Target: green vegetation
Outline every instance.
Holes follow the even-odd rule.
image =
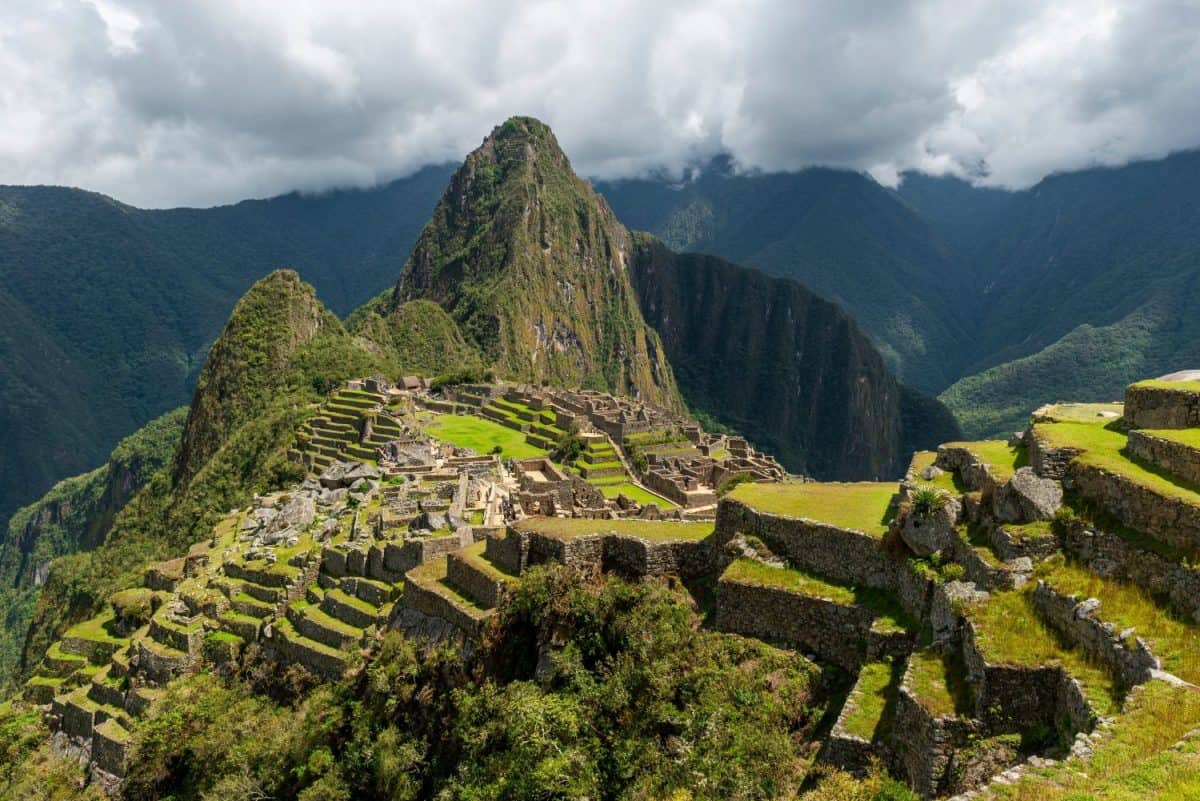
[[[1129,388],[1138,389],[1150,389],[1169,390],[1181,392],[1200,394],[1200,381],[1165,381],[1153,379],[1134,382]]]
[[[1156,437],[1174,442],[1195,449],[1200,449],[1200,429],[1168,429],[1164,430],[1144,430],[1143,433]]]
[[[932,479],[927,480],[921,477],[921,473],[927,468],[933,466],[938,454],[933,451],[919,451],[914,454],[909,470],[917,481],[948,493],[953,496],[961,495],[969,490],[963,483],[960,478],[954,471],[944,471],[939,475]]]
[[[991,474],[996,481],[1001,483],[1006,481],[1021,467],[1028,465],[1028,456],[1023,445],[1012,446],[1006,440],[982,440],[984,441],[947,443],[946,447],[963,448],[989,466]]]
[[[950,500],[950,496],[945,490],[929,485],[920,485],[911,493],[910,498],[914,512],[921,516],[927,517],[944,508]]]
[[[631,584],[615,580],[586,584],[569,569],[553,568],[527,572],[486,651],[469,666],[449,647],[421,651],[399,634],[389,633],[360,681],[312,686],[300,673],[251,657],[242,675],[225,680],[206,672],[171,682],[151,717],[135,720],[130,732],[136,752],[123,793],[133,798],[281,798],[392,801],[436,797],[530,801],[549,798],[773,799],[798,793],[823,707],[817,669],[798,656],[753,641],[703,630],[684,590],[655,582]],[[78,785],[58,778],[79,775],[75,763],[52,756],[39,714],[0,710],[0,732],[6,733],[0,764],[7,766],[0,793],[54,801],[79,797]],[[559,646],[548,655],[551,681],[541,679],[535,643],[549,641],[551,631]]]
[[[496,447],[500,447],[502,456],[515,459],[533,458],[547,456],[547,451],[526,443],[524,434],[487,419],[468,415],[437,415],[425,429],[429,435],[460,447],[471,448],[480,454],[492,453]]]
[[[86,474],[62,481],[36,503],[18,511],[9,522],[7,535],[0,547],[0,619],[5,623],[0,629],[0,684],[13,678],[26,633],[42,590],[34,585],[34,569],[57,557],[96,547],[103,541],[117,514],[160,467],[168,463],[175,451],[186,415],[186,409],[179,409],[153,421],[118,444],[103,467]],[[35,664],[37,654],[31,654]]]
[[[1110,403],[1057,403],[1042,412],[1039,416],[1039,420],[1046,422],[1088,422],[1093,423],[1118,418],[1123,414],[1124,405],[1121,401]]]
[[[1000,801],[1171,801],[1200,797],[1200,742],[1195,729],[1200,720],[1200,693],[1191,688],[1175,687],[1161,681],[1151,681],[1135,692],[1111,730],[1098,742],[1083,771],[1076,764],[1065,762],[1029,772],[1013,785],[993,788],[994,797]]]
[[[910,686],[914,697],[931,715],[941,717],[960,715],[969,717],[971,713],[970,689],[966,682],[963,669],[947,656],[928,651],[916,651],[910,656],[909,663]]]
[[[894,514],[891,502],[896,492],[895,483],[814,483],[789,482],[774,484],[742,484],[727,496],[760,512],[813,520],[879,537],[885,533]]]
[[[1200,627],[1180,620],[1161,607],[1141,588],[1136,585],[1103,578],[1081,567],[1063,562],[1060,557],[1040,564],[1036,575],[1063,594],[1075,594],[1081,599],[1094,597],[1100,600],[1101,606],[1097,616],[1103,621],[1113,623],[1118,631],[1133,628],[1137,636],[1145,639],[1162,662],[1162,668],[1194,684],[1200,684]]]
[[[544,518],[533,517],[517,522],[515,528],[563,537],[569,537],[610,533],[638,537],[650,540],[702,540],[713,533],[713,524],[709,522],[650,521],[633,519],[623,519],[607,520]]]
[[[838,583],[789,567],[777,567],[749,558],[738,558],[733,561],[722,575],[722,579],[748,584],[776,588],[818,598],[822,598],[841,604],[853,604],[862,606],[874,613],[880,626],[890,630],[912,630],[913,622],[891,594],[885,591],[867,587],[854,587]]]
[[[1083,685],[1086,695],[1098,714],[1105,715],[1115,711],[1119,704],[1118,690],[1113,679],[1105,670],[1086,659],[1080,649],[1066,647],[1041,621],[1032,607],[1028,589],[1023,591],[996,592],[987,600],[970,605],[964,612],[976,628],[976,644],[986,660],[993,663],[1035,667],[1039,665],[1060,665]]]
[[[608,498],[615,498],[622,494],[640,504],[655,503],[660,509],[667,510],[678,508],[676,504],[637,485],[627,482],[622,482],[615,484],[607,484],[595,483],[596,488]]]
[[[847,733],[858,736],[870,741],[878,734],[889,732],[897,695],[900,675],[903,671],[903,662],[896,664],[888,661],[866,663],[860,671],[855,688],[856,692],[847,699],[847,704],[853,704],[851,711],[842,720],[843,727]]]
[[[1200,488],[1193,488],[1158,467],[1137,461],[1126,456],[1123,451],[1126,443],[1126,437],[1123,432],[1097,423],[1049,423],[1036,425],[1036,432],[1054,446],[1076,448],[1084,452],[1076,458],[1080,463],[1092,465],[1119,475],[1137,484],[1164,496],[1200,506]]]

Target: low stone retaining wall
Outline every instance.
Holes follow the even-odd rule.
[[[92,735],[91,758],[96,767],[116,777],[124,777],[126,769],[126,740],[120,738],[119,730],[110,730],[110,724],[95,726]]]
[[[1133,384],[1127,388],[1125,396],[1124,419],[1130,429],[1174,429],[1200,427],[1200,393],[1165,387],[1142,387]]]
[[[401,542],[389,542],[384,545],[382,556],[382,565],[385,570],[402,575],[413,568],[470,544],[457,534],[441,537],[408,539]],[[338,575],[330,570],[328,561],[324,569],[334,575]]]
[[[897,640],[911,647],[907,635],[900,633],[883,633],[871,631],[875,616],[862,606],[842,604],[773,587],[767,587],[722,579],[717,588],[715,627],[720,630],[797,646],[847,670],[857,670],[863,662],[903,650]]]
[[[613,533],[602,533],[565,537],[510,528],[504,539],[490,537],[485,551],[487,558],[503,569],[518,574],[533,565],[555,562],[572,567],[587,575],[595,575],[603,571],[635,578],[659,575],[678,575],[686,579],[714,572],[721,566],[721,553],[714,535],[701,540],[660,541]]]
[[[1020,558],[1028,558],[1032,561],[1040,561],[1058,552],[1060,545],[1057,537],[1052,534],[1036,537],[1023,537],[1014,529],[1002,524],[992,529],[989,535],[990,544],[1000,559],[1009,561]]]
[[[1200,506],[1194,506],[1182,500],[1162,495],[1122,476],[1092,465],[1073,463],[1069,473],[1074,489],[1085,497],[1093,500],[1122,523],[1151,536],[1166,544],[1189,551],[1200,547]]]
[[[938,448],[935,466],[947,471],[957,473],[959,477],[970,490],[982,492],[985,497],[990,496],[997,484],[990,472],[989,466],[965,448],[942,445]]]
[[[1200,486],[1200,451],[1178,442],[1154,436],[1143,431],[1133,430],[1128,433],[1126,449],[1131,456],[1148,462],[1191,484]]]
[[[988,664],[978,649],[974,625],[965,619],[962,626],[962,652],[969,683],[973,689],[976,716],[994,733],[1027,732],[1043,726],[1053,729],[1066,737],[1091,728],[1094,716],[1081,686],[1059,666],[1021,666]]]
[[[483,606],[493,608],[499,606],[509,592],[510,586],[508,582],[490,575],[472,564],[468,559],[457,553],[450,553],[447,563],[447,582]]]
[[[1036,426],[1031,426],[1025,433],[1024,440],[1030,464],[1039,477],[1062,481],[1066,477],[1072,460],[1082,453],[1082,449],[1067,447],[1055,447],[1043,436],[1038,433]]]
[[[757,536],[774,552],[802,570],[819,574],[838,582],[891,590],[896,587],[899,560],[892,560],[884,551],[883,540],[855,531],[836,527],[822,522],[788,517],[757,511],[737,501],[722,499],[718,506],[716,523],[715,544],[719,549],[740,534]]]
[[[911,667],[906,672],[899,692],[893,729],[896,761],[908,780],[909,786],[917,793],[925,797],[943,794],[953,782],[952,765],[956,752],[982,731],[978,723],[951,716],[933,716],[917,701],[912,688]]]
[[[470,638],[477,640],[481,637],[486,620],[468,614],[451,601],[433,590],[422,586],[416,582],[410,581],[405,586],[403,600],[404,607],[418,612],[426,616],[446,621]]]
[[[1196,622],[1200,622],[1200,570],[1165,558],[1157,554],[1134,546],[1118,535],[1087,526],[1077,521],[1062,532],[1062,545],[1064,552],[1104,578],[1135,583],[1153,596],[1165,598],[1176,612]]]
[[[669,542],[653,541],[631,536],[607,535],[603,545],[603,570],[633,577],[639,577],[674,574],[686,580],[713,572],[718,566],[718,553],[715,537],[711,536],[701,541],[683,541]]]
[[[1090,657],[1107,665],[1123,686],[1128,688],[1149,680],[1153,671],[1159,669],[1159,663],[1147,644],[1139,637],[1123,636],[1114,626],[1098,618],[1102,606],[1097,599],[1081,600],[1075,595],[1063,595],[1044,581],[1039,581],[1033,596],[1034,606],[1045,623],[1070,644],[1079,646]]]

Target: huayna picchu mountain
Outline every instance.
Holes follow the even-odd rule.
[[[631,247],[629,234],[589,184],[576,176],[550,129],[538,120],[516,116],[495,129],[455,173],[401,273],[394,294],[394,307],[419,297],[436,301],[456,320],[463,333],[505,377],[539,383],[581,386],[633,395],[650,402],[672,406],[681,404],[672,374],[656,334],[644,323],[628,275]]]

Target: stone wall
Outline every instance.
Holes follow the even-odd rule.
[[[494,608],[500,605],[509,592],[509,583],[477,568],[459,553],[450,553],[447,563],[447,581],[454,587],[460,590],[484,607]]]
[[[1186,550],[1200,548],[1200,506],[1194,506],[1180,499],[1163,495],[1140,485],[1119,474],[1113,473],[1096,466],[1076,462],[1070,467],[1069,476],[1074,489],[1083,496],[1094,501],[1124,524],[1143,532],[1169,545]]]
[[[1039,581],[1033,596],[1034,605],[1043,621],[1070,644],[1079,646],[1088,656],[1105,664],[1118,679],[1122,686],[1128,688],[1149,680],[1153,671],[1158,669],[1159,663],[1147,644],[1139,637],[1132,637],[1100,619],[1100,602],[1094,598],[1084,601],[1073,595],[1063,595],[1045,582]]]
[[[859,532],[835,527],[821,522],[787,517],[756,511],[739,502],[726,498],[719,502],[716,521],[716,545],[722,547],[740,534],[752,535],[759,538],[776,554],[785,558],[797,568],[825,576],[835,581],[853,585],[862,585],[890,590],[895,588],[900,561],[885,554],[883,541]]]
[[[868,610],[858,605],[846,605],[777,588],[760,586],[723,579],[717,585],[715,627],[720,630],[796,646],[820,659],[850,670],[857,670],[865,660],[874,659],[885,646],[884,639],[870,631],[875,616]]]
[[[715,538],[711,536],[701,541],[685,541],[671,542],[653,541],[631,536],[607,535],[604,541],[603,552],[603,570],[638,578],[647,576],[675,574],[686,580],[714,572],[718,568],[719,554]]]
[[[985,497],[990,495],[997,485],[990,472],[989,466],[965,448],[943,445],[938,448],[935,465],[941,469],[955,473],[970,490],[982,492]]]
[[[1165,598],[1176,612],[1196,622],[1200,622],[1200,570],[1136,547],[1117,535],[1087,526],[1077,521],[1062,531],[1061,539],[1064,552],[1101,576],[1110,579],[1135,583],[1155,597]]]
[[[408,539],[401,542],[389,542],[384,546],[382,561],[385,569],[402,575],[415,567],[470,544],[462,535],[450,535],[441,537],[419,538]],[[331,563],[327,555],[324,569],[332,575],[337,576],[350,574],[348,562],[343,568],[341,573],[335,572],[336,562]],[[365,569],[357,575],[371,575]],[[324,553],[329,554],[332,549],[326,548]]]
[[[1039,435],[1037,427],[1033,426],[1026,431],[1024,439],[1030,464],[1038,476],[1061,481],[1065,478],[1072,460],[1082,453],[1082,449],[1067,447],[1057,447],[1051,444],[1044,435]]]
[[[433,590],[422,586],[416,582],[410,581],[405,584],[403,599],[403,606],[427,616],[446,621],[471,638],[477,640],[481,637],[486,619],[472,616],[448,599]]]
[[[1052,534],[1036,537],[1024,537],[1017,533],[1015,529],[1002,524],[993,528],[989,534],[990,543],[999,558],[1005,561],[1009,561],[1020,558],[1028,558],[1032,561],[1040,561],[1058,552],[1060,546],[1057,538]]]
[[[913,790],[924,797],[942,794],[952,782],[951,766],[954,755],[980,728],[976,723],[950,716],[934,717],[916,699],[911,682],[911,666],[906,672],[899,692],[893,729],[896,759]]]
[[[657,575],[677,575],[686,579],[714,572],[721,566],[721,552],[713,535],[701,541],[659,541],[612,533],[600,533],[571,537],[561,537],[543,533],[510,528],[504,538],[489,537],[485,552],[488,558],[503,569],[517,574],[532,565],[555,562],[570,566],[587,575],[608,571],[635,578]]]
[[[1134,429],[1174,429],[1200,427],[1200,393],[1185,390],[1157,386],[1153,387],[1135,385],[1127,387],[1125,398],[1124,418],[1128,427]]]
[[[1132,456],[1157,466],[1177,477],[1194,485],[1200,486],[1200,451],[1178,442],[1154,436],[1144,431],[1133,430],[1128,433],[1127,452]]]
[[[992,665],[986,662],[977,646],[974,625],[968,620],[964,620],[961,632],[962,653],[968,681],[973,689],[976,716],[994,733],[1030,731],[1042,726],[1057,730],[1061,735],[1068,736],[1091,727],[1093,715],[1082,689],[1060,666],[1043,666]]]

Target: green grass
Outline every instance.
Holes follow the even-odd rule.
[[[944,471],[932,480],[928,480],[921,477],[921,473],[927,468],[934,465],[937,455],[935,451],[919,451],[914,454],[909,470],[920,485],[929,486],[945,491],[953,495],[960,495],[969,491],[955,472],[950,471]]]
[[[1094,710],[1101,715],[1111,714],[1118,707],[1118,694],[1113,679],[1105,669],[1087,660],[1080,649],[1067,647],[1041,621],[1032,607],[1029,590],[993,593],[988,600],[969,605],[964,611],[976,628],[976,643],[982,655],[989,663],[1031,667],[1046,665],[1059,665],[1082,683]]]
[[[1028,772],[1012,785],[991,787],[991,797],[1000,801],[1172,801],[1200,798],[1200,736],[1196,733],[1200,722],[1200,692],[1187,688],[1177,688],[1160,681],[1150,681],[1132,698],[1109,735],[1100,740],[1087,762],[1064,762]]]
[[[525,434],[480,417],[460,415],[436,415],[425,429],[429,435],[459,447],[470,448],[481,454],[491,453],[496,446],[500,447],[503,456],[515,459],[522,459],[546,456],[547,451],[525,442]]]
[[[1038,419],[1050,422],[1085,422],[1112,421],[1113,417],[1106,417],[1101,413],[1110,413],[1120,417],[1124,411],[1124,404],[1119,402],[1112,403],[1065,403],[1055,404],[1043,412]]]
[[[896,483],[812,483],[786,482],[771,484],[746,483],[738,486],[727,497],[741,502],[758,511],[790,517],[809,519],[879,537],[886,533],[894,511],[890,506],[891,500],[896,493]]]
[[[511,583],[519,577],[501,569],[489,560],[485,558],[484,553],[487,545],[486,541],[479,541],[461,550],[457,553],[475,568],[493,579]]]
[[[1040,539],[1053,536],[1053,524],[1049,521],[1035,521],[1030,523],[1020,524],[1003,524],[999,527],[1019,539],[1025,540]]]
[[[1121,476],[1136,484],[1163,496],[1183,501],[1191,505],[1200,506],[1200,491],[1173,477],[1162,469],[1130,459],[1123,452],[1127,439],[1123,433],[1099,424],[1069,423],[1050,423],[1037,425],[1035,431],[1053,446],[1076,448],[1083,452],[1075,458],[1079,463],[1096,467]]]
[[[1191,429],[1142,430],[1142,433],[1186,446],[1190,448],[1200,450],[1200,428],[1194,428]]]
[[[122,638],[114,635],[108,630],[115,616],[111,609],[98,616],[82,622],[70,628],[64,633],[63,637],[71,637],[112,644],[124,644],[128,642],[128,638]]]
[[[586,519],[567,519],[535,517],[513,524],[516,529],[567,537],[612,533],[659,541],[696,541],[704,539],[713,533],[714,527],[712,522],[651,521],[628,519],[600,520]]]
[[[740,583],[774,588],[818,598],[824,598],[839,604],[863,606],[876,615],[876,622],[882,622],[882,630],[901,631],[910,629],[913,622],[889,593],[874,588],[856,587],[833,582],[813,574],[787,567],[777,567],[747,558],[740,558],[733,561],[722,575],[722,579]]]
[[[871,741],[878,732],[883,733],[890,729],[898,686],[897,666],[889,662],[873,662],[862,666],[854,692],[847,702],[855,705],[842,721],[843,729],[848,733]]]
[[[660,509],[673,509],[678,508],[676,504],[660,496],[654,494],[634,484],[627,482],[612,484],[593,484],[607,498],[615,498],[619,495],[623,494],[638,503],[644,505],[650,503],[656,503]]]
[[[1188,624],[1157,605],[1143,589],[1134,584],[1105,579],[1081,567],[1055,559],[1040,565],[1036,576],[1064,594],[1075,594],[1081,599],[1095,597],[1102,603],[1098,615],[1101,620],[1113,623],[1119,631],[1133,626],[1137,635],[1146,640],[1160,660],[1164,669],[1194,684],[1200,684],[1200,626]]]
[[[962,668],[954,664],[949,657],[929,651],[916,651],[909,658],[909,670],[911,674],[910,688],[915,698],[933,717],[946,717],[970,714],[971,707],[969,686],[965,683]]]
[[[1196,393],[1200,393],[1200,381],[1163,381],[1155,379],[1136,382],[1130,386],[1130,389],[1147,389],[1174,390],[1182,392]]]
[[[1004,440],[983,440],[979,441],[947,443],[945,447],[964,448],[989,467],[992,478],[1001,483],[1007,481],[1021,467],[1028,465],[1028,456],[1023,445],[1013,446]]]

